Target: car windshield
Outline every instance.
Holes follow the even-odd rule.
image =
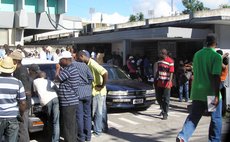
[[[128,75],[123,71],[119,68],[114,66],[104,66],[104,67],[108,72],[108,79],[111,80],[115,80],[126,79],[130,79]]]

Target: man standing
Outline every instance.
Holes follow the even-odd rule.
[[[108,73],[106,69],[100,65],[94,60],[89,57],[89,55],[88,51],[84,50],[80,50],[78,54],[79,59],[84,62],[88,65],[93,75],[94,79],[93,83],[92,84],[93,89],[92,94],[93,95],[92,114],[94,127],[93,129],[94,133],[96,136],[100,136],[102,132],[102,128],[103,108],[105,101],[106,87],[105,85],[108,79]]]
[[[16,118],[20,118],[20,114],[22,116],[26,108],[26,98],[23,85],[21,81],[10,75],[14,72],[14,71],[16,67],[13,62],[12,58],[10,57],[6,57],[1,61],[0,66],[0,73],[1,71],[0,78],[0,128],[0,139],[1,141],[4,134],[6,142],[16,142],[18,137],[18,136],[19,125],[18,120],[22,121],[21,120]]]
[[[46,73],[42,71],[38,73],[38,78],[33,81],[33,90],[39,97],[40,103],[42,106],[43,111],[47,114],[48,122],[49,128],[51,125],[52,129],[52,142],[59,142],[60,133],[59,114],[60,114],[59,109],[59,103],[57,94],[55,88],[56,87],[54,83],[47,79],[46,78]]]
[[[79,95],[77,94],[79,78],[79,72],[75,65],[73,63],[72,56],[70,52],[68,51],[63,51],[60,56],[59,61],[60,65],[64,68],[63,69],[60,73],[57,78],[60,82],[58,95],[60,104],[60,116],[61,120],[63,123],[62,127],[64,140],[66,142],[74,142],[78,141],[76,136],[78,128],[76,119],[76,110],[79,103]]]
[[[23,115],[22,116],[23,121],[19,123],[19,131],[18,135],[19,135],[18,141],[21,142],[29,142],[30,140],[28,129],[29,119],[29,112],[31,105],[31,87],[32,81],[31,83],[30,78],[26,67],[22,65],[21,60],[22,62],[23,57],[22,53],[17,50],[15,50],[9,55],[13,60],[14,64],[16,65],[16,69],[13,74],[13,76],[21,81],[24,87],[26,96],[27,106],[27,107]]]
[[[192,105],[192,109],[186,120],[182,129],[179,133],[176,140],[178,142],[187,142],[194,132],[197,125],[203,114],[207,108],[207,99],[209,95],[214,97],[212,104],[216,106],[215,111],[211,112],[211,120],[209,130],[209,142],[220,142],[221,140],[222,118],[221,113],[221,109],[222,103],[219,91],[220,81],[220,76],[222,69],[222,59],[220,55],[215,51],[216,45],[216,39],[214,35],[208,35],[206,38],[206,42],[207,46],[199,51],[194,55],[193,63],[194,79],[192,83],[191,96],[191,100],[193,100]]]
[[[166,120],[168,116],[168,112],[170,99],[170,93],[172,85],[172,82],[174,70],[174,63],[173,59],[172,59],[168,56],[168,52],[166,49],[162,49],[159,55],[160,59],[158,62],[156,77],[155,76],[157,91],[157,99],[161,109],[162,109],[162,111],[160,115],[163,115],[163,120]]]

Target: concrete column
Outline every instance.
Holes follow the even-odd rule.
[[[24,29],[15,29],[13,30],[14,32],[13,36],[14,34],[14,38],[11,38],[15,40],[13,42],[15,46],[19,44],[22,45],[24,45]]]
[[[129,40],[123,40],[122,44],[122,48],[123,56],[122,54],[123,60],[123,65],[127,64],[126,63],[126,57],[129,52],[130,52],[131,46],[131,41]]]

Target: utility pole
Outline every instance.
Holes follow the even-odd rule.
[[[173,16],[173,0],[171,0],[171,16]]]

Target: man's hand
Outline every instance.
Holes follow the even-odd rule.
[[[215,105],[216,108],[219,103],[219,97],[215,96],[214,100],[213,100],[212,104]]]
[[[95,88],[97,91],[101,91],[102,90],[104,86],[102,85],[96,85]]]

